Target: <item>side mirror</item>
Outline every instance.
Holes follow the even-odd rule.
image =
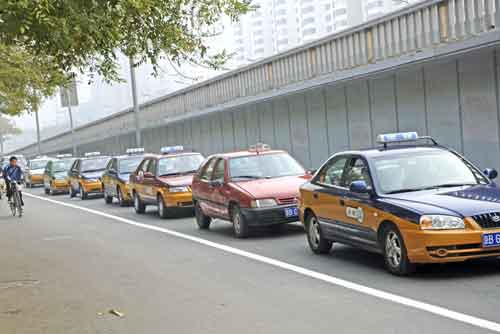
[[[308,169],[306,172],[307,175],[311,175],[311,176],[315,174],[317,170],[315,169]]]
[[[349,188],[350,192],[352,192],[358,194],[368,194],[369,192],[369,190],[365,181],[355,181],[351,183]]]
[[[492,180],[498,177],[498,173],[497,170],[488,168],[484,170],[484,174],[491,180]]]
[[[223,182],[219,180],[215,180],[210,182],[210,186],[215,187],[213,188],[221,187],[223,184]]]

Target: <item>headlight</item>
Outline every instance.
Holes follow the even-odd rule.
[[[465,227],[464,221],[460,217],[443,215],[425,215],[420,218],[420,228],[423,230],[439,230],[460,229],[464,229]]]
[[[272,207],[277,205],[277,204],[276,200],[272,199],[259,199],[257,200],[253,200],[251,203],[251,207],[254,208],[259,208]]]
[[[173,193],[188,192],[189,192],[189,188],[186,186],[177,186],[175,187],[170,187],[168,188],[169,192]]]

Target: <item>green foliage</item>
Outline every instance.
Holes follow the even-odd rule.
[[[222,17],[226,16],[233,20],[253,9],[250,0],[1,0],[0,5],[0,41],[7,45],[20,47],[31,55],[49,59],[61,70],[68,73],[72,71],[98,73],[109,81],[120,80],[117,69],[117,52],[122,52],[128,56],[133,56],[136,63],[150,62],[157,72],[158,60],[164,57],[177,64],[188,62],[218,68],[228,59],[227,53],[211,51],[206,39],[216,33],[216,27]]]

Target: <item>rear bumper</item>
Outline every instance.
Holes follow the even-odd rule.
[[[249,226],[266,226],[282,224],[290,223],[294,222],[299,221],[299,216],[289,217],[285,217],[285,209],[288,208],[297,207],[297,205],[283,205],[270,208],[241,208],[241,212]]]
[[[63,180],[53,180],[51,183],[51,187],[53,191],[61,192],[65,192],[69,190],[69,184],[67,181]]]
[[[40,175],[36,174],[34,175],[28,175],[28,183],[33,184],[31,185],[38,184],[43,184],[43,175]]]
[[[484,233],[491,233],[500,232],[500,228],[490,230],[433,231],[424,231],[418,230],[402,231],[410,261],[414,263],[434,263],[457,262],[480,258],[491,257],[500,257],[500,247],[482,247],[482,237]]]

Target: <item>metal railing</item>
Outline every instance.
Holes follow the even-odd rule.
[[[464,40],[496,28],[500,16],[497,10],[500,0],[428,0],[339,33],[333,34],[321,39],[262,60],[242,68],[235,70],[146,103],[141,106],[141,123],[146,127],[159,126],[159,120],[165,122],[169,119],[221,105],[245,97],[253,96],[272,91],[277,91],[293,84],[324,76],[335,76],[350,70],[394,58],[417,53],[445,43],[451,43]],[[117,135],[134,129],[129,109],[81,127],[76,131],[78,143]],[[64,134],[43,141],[51,147],[57,146],[65,138]]]

